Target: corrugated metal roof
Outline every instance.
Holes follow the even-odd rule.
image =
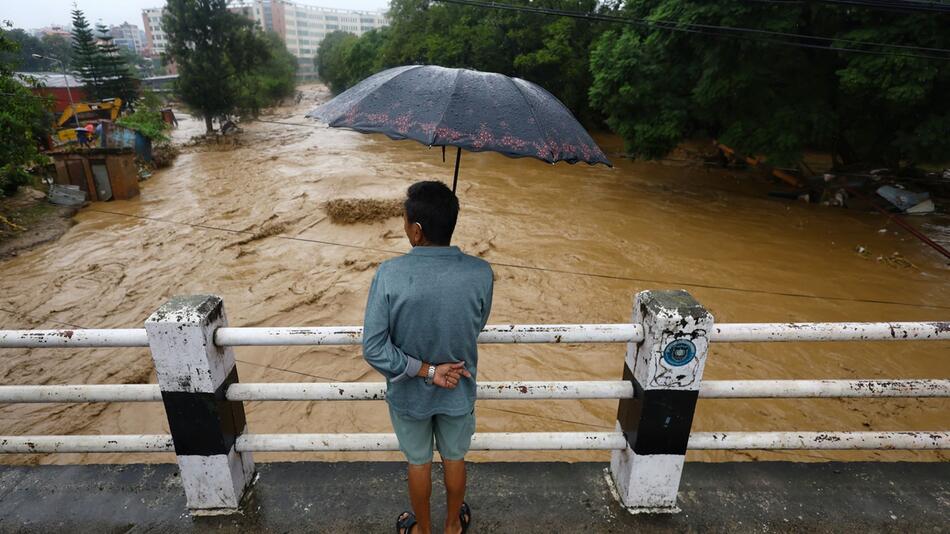
[[[33,77],[40,81],[41,85],[48,87],[66,87],[67,84],[63,73],[49,72],[16,72],[15,76],[22,85],[31,85],[24,81],[23,77]],[[79,87],[83,84],[74,76],[67,73],[68,84],[70,88],[75,87]]]

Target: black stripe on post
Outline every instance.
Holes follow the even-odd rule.
[[[669,390],[657,389],[645,390],[634,377],[630,368],[625,363],[623,377],[634,385],[634,399],[622,399],[619,404],[618,413],[618,421],[631,449],[638,455],[661,454],[685,455],[695,408],[698,397],[698,390]]]
[[[236,438],[246,427],[245,413],[242,402],[226,401],[225,394],[229,385],[238,381],[236,366],[214,393],[198,393],[162,391],[162,396],[175,448],[176,455],[195,455],[206,456],[229,453],[235,442]]]

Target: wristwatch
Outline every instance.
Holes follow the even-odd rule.
[[[434,383],[435,369],[435,365],[428,364],[428,368],[427,375],[424,382],[428,385],[432,385]]]

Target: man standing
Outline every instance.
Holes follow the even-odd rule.
[[[455,534],[466,531],[471,521],[471,511],[464,501],[466,474],[464,460],[475,429],[474,405],[476,396],[477,357],[477,337],[487,322],[492,302],[493,274],[488,262],[465,254],[450,244],[458,216],[459,206],[456,195],[442,182],[418,182],[409,188],[405,202],[404,228],[412,248],[409,254],[386,261],[380,265],[371,285],[365,314],[363,345],[364,359],[387,378],[387,398],[391,419],[401,450],[407,456],[410,501],[413,511],[401,514],[397,520],[397,532],[404,534],[429,534],[431,530],[430,512],[431,472],[434,438],[443,463],[448,512],[444,524],[444,533]]]

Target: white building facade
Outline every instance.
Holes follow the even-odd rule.
[[[315,78],[314,60],[318,48],[323,39],[328,33],[339,30],[349,32],[359,36],[368,31],[386,26],[389,21],[384,11],[360,11],[329,8],[308,5],[281,0],[254,0],[253,9],[253,17],[265,30],[274,31],[283,38],[288,50],[298,59],[298,76],[304,78]]]
[[[164,52],[167,45],[167,38],[163,30],[161,21],[164,7],[143,9],[142,14],[144,26],[144,32],[146,37],[146,41],[143,55],[154,58],[159,56]]]
[[[386,26],[389,21],[384,11],[364,11],[344,10],[307,5],[283,0],[249,0],[243,3],[237,3],[229,9],[245,14],[259,24],[263,30],[276,32],[285,43],[286,47],[298,60],[298,78],[311,79],[316,76],[314,61],[319,45],[328,33],[339,30],[349,32],[359,36],[368,31]],[[158,57],[167,47],[166,36],[161,27],[162,7],[142,10],[145,27],[147,57]]]

